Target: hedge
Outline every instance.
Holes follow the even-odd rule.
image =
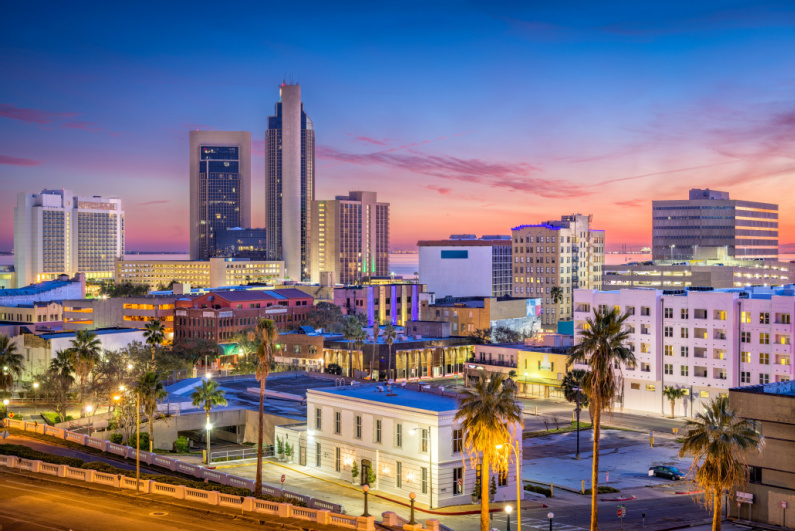
[[[35,450],[26,446],[11,444],[0,444],[0,454],[10,456],[15,456],[23,459],[32,460],[39,460],[47,463],[59,465],[65,465],[76,468],[82,467],[84,463],[83,459],[62,456],[41,452]]]
[[[525,485],[523,490],[536,493],[541,494],[547,497],[551,497],[551,489],[539,486],[533,485]]]
[[[597,489],[597,493],[600,494],[619,493],[620,490],[612,487],[606,486],[599,486]],[[590,488],[585,490],[583,494],[588,495],[592,494],[592,489]]]

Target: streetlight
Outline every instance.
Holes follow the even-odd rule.
[[[133,369],[133,365],[132,363],[128,363],[127,368],[127,369],[131,371]]]
[[[8,399],[4,399],[3,402],[3,407],[4,405],[3,412],[4,416],[8,416],[8,409],[9,401]]]
[[[514,451],[516,462],[516,475],[517,497],[517,531],[521,531],[521,489],[520,466],[520,461],[518,453],[519,441],[517,441],[516,446],[510,443],[509,447]],[[503,444],[497,444],[495,449],[500,450],[503,448]]]
[[[671,247],[671,260],[673,261],[674,252],[675,244],[671,244],[670,249]]]
[[[210,436],[210,432],[212,428],[212,425],[208,419],[206,426],[207,434],[207,454],[205,462],[209,467],[210,461],[211,441]]]
[[[368,512],[368,497],[369,485],[365,484],[362,488],[364,493],[364,512],[362,516],[364,517],[368,517],[370,516]]]
[[[409,495],[411,507],[410,514],[410,520],[407,525],[416,525],[414,507],[416,495],[414,492],[410,492]]]
[[[547,516],[549,520],[549,531],[552,531],[552,529],[554,514],[551,512],[550,511],[547,515]]]
[[[89,405],[85,405],[85,409],[89,416],[89,436],[91,436],[92,430],[92,416],[93,406]]]
[[[504,509],[507,515],[507,526],[506,531],[511,531],[510,524],[510,517],[512,510],[512,506],[508,505]]]

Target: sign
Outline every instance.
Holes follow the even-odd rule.
[[[284,483],[286,478],[284,474],[281,477],[281,483]]]
[[[459,478],[457,481],[459,487],[462,487],[463,485],[463,478]],[[787,502],[781,502],[784,504]]]
[[[5,439],[9,437],[9,432],[6,430],[4,430],[0,435],[1,438],[4,439]]]
[[[13,419],[15,415],[13,412],[9,412],[11,413],[8,413],[9,418],[12,418]]]
[[[782,501],[781,503],[781,507],[782,509],[786,509],[787,507],[787,503],[786,501]]]
[[[617,517],[622,518],[626,516],[627,511],[625,506],[623,505],[619,505],[617,511]]]
[[[739,491],[737,491],[736,494],[736,498],[738,502],[747,503],[753,504],[753,494],[751,493],[747,493]]]

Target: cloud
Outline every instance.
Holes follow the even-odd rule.
[[[265,139],[256,139],[252,141],[252,153],[259,155],[265,155],[266,149],[265,143]]]
[[[647,200],[635,199],[634,200],[620,201],[613,204],[624,207],[629,208],[636,208],[648,205],[647,204]]]
[[[172,202],[169,200],[157,200],[155,201],[150,201],[137,204],[140,206],[146,206],[160,204],[164,204]]]
[[[435,185],[428,185],[424,188],[431,190],[437,191],[440,194],[444,195],[448,194],[452,192],[452,188],[446,187],[442,187]]]
[[[43,162],[31,159],[14,157],[6,155],[0,155],[0,164],[21,166],[25,166],[29,167],[41,165]]]
[[[363,143],[372,144],[380,146],[387,146],[388,139],[380,140],[376,139],[366,136],[356,136],[350,133],[346,133],[346,135],[350,136],[356,141]]]
[[[0,104],[0,117],[41,125],[47,125],[57,121],[60,121],[78,116],[77,113],[54,112],[37,109],[20,108],[9,104]]]
[[[101,132],[103,129],[95,124],[90,122],[84,121],[69,121],[60,125],[64,128],[84,130],[94,132]]]

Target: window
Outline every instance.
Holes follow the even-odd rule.
[[[401,489],[402,485],[402,462],[397,461],[399,462],[396,462],[396,487]]]
[[[396,424],[395,427],[395,447],[401,448],[402,446],[402,424]]]
[[[650,308],[648,307],[641,307],[641,316],[650,316]]]
[[[740,379],[741,383],[745,383],[747,384],[751,382],[751,373],[746,371],[741,371],[741,377]]]
[[[760,337],[759,342],[761,344],[769,344],[770,342],[770,338],[769,333],[760,333]]]
[[[689,347],[687,346],[681,346],[680,349],[680,357],[688,357],[689,355]]]
[[[769,365],[769,354],[767,353],[760,353],[759,356],[759,363],[763,365]]]
[[[668,319],[672,319],[673,317],[673,308],[664,308],[664,317]]]
[[[508,469],[506,468],[504,469],[500,469],[498,473],[498,486],[501,487],[507,486],[508,482]]]
[[[710,396],[708,391],[700,391],[699,395],[701,399],[702,398],[709,398],[709,396]]]
[[[664,364],[664,374],[667,375],[673,375],[673,364]]]
[[[791,319],[790,314],[778,314],[778,317],[777,322],[781,324],[791,324]]]
[[[381,443],[382,437],[382,421],[378,418],[375,422],[375,443]]]
[[[462,485],[460,488],[458,484],[459,479],[463,480],[463,467],[458,467],[453,469],[453,494],[456,495],[463,494],[464,490]]]
[[[335,429],[334,433],[337,434],[341,434],[341,412],[335,412]]]
[[[673,337],[673,327],[669,327],[668,326],[664,327],[664,337]]]
[[[680,310],[680,313],[681,319],[688,319],[689,317],[689,310],[685,308],[684,308]]]
[[[423,452],[428,452],[428,430],[423,429],[419,431],[421,432],[420,446],[420,451]]]
[[[463,429],[453,429],[453,444],[452,449],[453,453],[458,453],[462,452],[463,446]]]
[[[680,367],[680,375],[683,376],[688,376],[689,374],[689,367],[685,365],[681,366]]]
[[[727,317],[727,312],[722,310],[715,310],[714,313],[714,319],[716,320],[725,321]]]
[[[744,351],[742,352],[741,353],[741,361],[744,363],[751,363],[751,353],[749,352]]]
[[[762,484],[762,469],[759,467],[749,466],[749,482],[751,483]]]
[[[355,424],[354,437],[357,439],[361,439],[362,423],[362,417],[357,415],[355,418]]]
[[[673,346],[671,345],[665,345],[664,348],[664,352],[665,356],[673,356]]]
[[[423,494],[427,494],[428,486],[428,470],[426,467],[422,467],[421,470],[421,491]]]
[[[640,390],[640,384],[638,383],[631,383],[631,389],[634,390]]]
[[[759,314],[759,324],[769,324],[770,318],[770,314],[766,312],[763,312]]]
[[[741,323],[750,323],[750,312],[746,311],[742,311],[741,314],[740,319]]]
[[[656,386],[653,384],[646,384],[646,390],[649,391],[653,392],[656,390]]]
[[[689,336],[689,329],[684,327],[682,327],[680,332],[681,338],[688,338]]]
[[[341,471],[341,450],[338,446],[335,450],[335,469],[338,473],[339,472]]]
[[[321,445],[320,443],[316,443],[316,455],[315,464],[316,468],[321,468],[321,457],[322,459]]]
[[[741,342],[744,343],[750,343],[751,341],[751,332],[742,331],[741,334]]]
[[[315,410],[316,429],[319,431],[322,431],[322,409],[318,407]]]
[[[765,373],[760,373],[759,376],[759,384],[768,384],[770,380],[770,378],[769,374]]]

